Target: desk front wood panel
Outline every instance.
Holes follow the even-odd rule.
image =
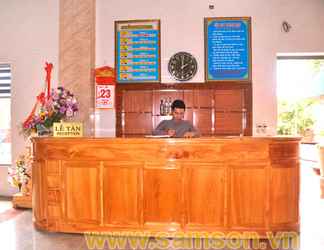
[[[102,231],[124,231],[161,232],[220,231],[257,232],[262,235],[269,231],[299,230],[299,182],[298,139],[262,138],[245,138],[222,139],[208,138],[186,140],[182,139],[91,139],[84,138],[74,139],[34,138],[33,189],[33,209],[35,225],[39,228],[50,231],[73,232]]]
[[[140,181],[141,164],[127,163],[126,162],[117,164],[106,162],[104,162],[103,175],[103,196],[103,217],[105,225],[115,225],[138,226],[141,224],[139,218],[142,207],[138,207],[141,203],[140,199],[141,195]]]
[[[202,162],[200,163],[188,163],[184,164],[185,174],[185,188],[184,192],[185,196],[185,201],[184,206],[187,210],[187,216],[185,223],[187,229],[193,228],[194,229],[204,229],[205,226],[212,227],[225,227],[226,223],[224,214],[227,204],[225,204],[226,200],[225,198],[227,190],[226,182],[227,176],[226,168],[221,162],[207,163]]]

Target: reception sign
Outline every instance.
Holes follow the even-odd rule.
[[[205,18],[205,58],[206,62],[205,67],[205,81],[251,81],[251,37],[250,33],[251,27],[251,20],[247,17],[241,17],[239,18]]]
[[[133,83],[140,82],[138,83],[153,82],[160,82],[160,20],[135,20],[133,21],[115,21],[115,57],[116,79],[117,83]]]
[[[68,122],[59,122],[53,124],[53,136],[56,137],[82,137],[83,135],[83,125],[82,123],[72,122],[66,123]]]

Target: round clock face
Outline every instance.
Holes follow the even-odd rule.
[[[197,71],[197,62],[195,58],[190,54],[186,52],[178,52],[170,58],[168,65],[168,70],[171,75],[177,80],[181,81],[185,81],[189,80],[194,77]]]

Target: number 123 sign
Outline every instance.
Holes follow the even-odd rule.
[[[99,109],[113,109],[114,107],[115,85],[96,85],[96,108]]]

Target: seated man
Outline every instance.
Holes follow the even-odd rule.
[[[185,103],[181,100],[174,100],[171,106],[172,116],[173,118],[170,120],[164,120],[160,122],[160,123],[153,132],[153,135],[168,135],[171,137],[183,137],[188,138],[195,137],[199,137],[200,135],[199,131],[188,121],[187,120],[183,120],[185,111]]]

